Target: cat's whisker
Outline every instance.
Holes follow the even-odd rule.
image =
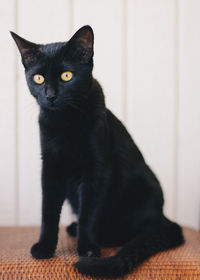
[[[27,103],[24,109],[26,115],[30,117],[31,119],[34,118],[35,118],[35,116],[38,112],[38,106],[36,105],[34,100],[32,100],[28,103]]]

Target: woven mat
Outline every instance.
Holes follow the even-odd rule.
[[[35,260],[30,255],[30,248],[37,239],[39,235],[39,227],[0,227],[0,280],[57,280],[94,279],[90,277],[85,277],[77,273],[77,272],[72,265],[77,260],[76,249],[76,239],[68,236],[63,227],[60,229],[58,246],[56,252],[55,257],[48,260]],[[137,280],[200,280],[200,233],[188,228],[184,228],[184,235],[187,242],[179,248],[170,250],[166,252],[159,253],[147,260],[130,274],[120,279]],[[103,257],[113,255],[117,249],[103,249],[102,252]]]

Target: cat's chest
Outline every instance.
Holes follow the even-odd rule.
[[[42,153],[43,155],[51,158],[56,161],[63,161],[64,163],[72,165],[76,162],[77,164],[83,157],[84,152],[87,145],[87,134],[86,127],[79,125],[76,127],[72,127],[68,126],[58,129],[53,130],[55,131],[48,131],[44,134],[41,130],[41,139]]]

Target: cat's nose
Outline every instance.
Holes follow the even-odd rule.
[[[48,101],[53,102],[56,98],[56,93],[54,89],[50,88],[49,87],[46,91],[46,97]]]
[[[47,100],[51,102],[53,102],[56,98],[56,96],[46,96]]]

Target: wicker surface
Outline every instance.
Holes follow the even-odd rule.
[[[14,227],[2,227],[0,230],[0,280],[35,280],[39,279],[44,280],[60,280],[89,279],[93,278],[82,276],[76,272],[72,265],[77,259],[75,248],[76,248],[76,239],[68,237],[63,227],[61,229],[55,258],[47,260],[36,260],[30,257],[30,246],[37,240],[39,232],[39,228],[33,227],[22,227],[18,228]],[[184,234],[186,241],[184,245],[176,249],[169,250],[168,252],[160,253],[152,257],[135,270],[129,275],[122,279],[147,280],[200,280],[200,233],[184,227]],[[116,249],[102,249],[103,256],[113,255]]]

